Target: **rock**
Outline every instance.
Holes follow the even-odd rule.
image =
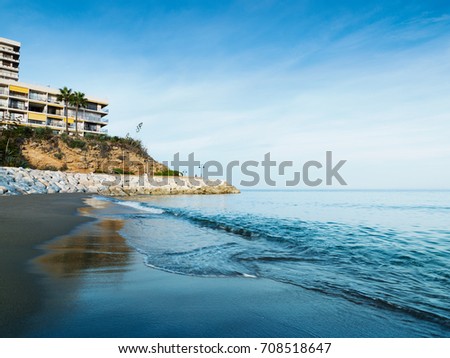
[[[185,178],[136,176],[130,175],[126,176],[103,174],[90,174],[58,172],[6,167],[0,167],[0,195],[43,193],[97,193],[114,196],[141,195],[212,194],[230,194],[239,193],[239,190],[223,181],[213,182],[206,182],[200,178]]]
[[[97,193],[99,192],[99,188],[95,186],[91,186],[93,185],[89,186],[88,185],[86,192],[91,193]]]
[[[52,184],[47,187],[47,193],[51,194],[55,193],[59,193],[61,189],[57,186]]]
[[[79,185],[76,185],[76,188],[78,192],[87,192],[87,187],[81,184],[77,184]]]
[[[75,177],[71,176],[68,176],[66,177],[68,182],[71,186],[76,186],[78,185],[78,181]]]

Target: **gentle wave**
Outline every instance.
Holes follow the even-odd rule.
[[[450,266],[448,250],[436,250],[436,244],[447,248],[450,241],[445,230],[440,237],[440,241],[436,241],[436,232],[408,232],[396,229],[364,225],[351,225],[335,222],[318,222],[239,213],[209,213],[188,208],[156,207],[148,203],[126,201],[119,203],[150,213],[158,213],[163,221],[159,223],[144,216],[138,216],[133,224],[137,227],[135,236],[125,235],[134,238],[131,243],[147,257],[146,262],[148,266],[174,273],[208,277],[262,277],[345,298],[351,301],[403,312],[420,319],[431,321],[450,329],[450,307],[447,297],[446,287],[450,287],[450,278],[445,268]],[[152,239],[141,238],[143,232]]]
[[[157,208],[151,207],[139,202],[130,201],[116,200],[114,202],[120,205],[125,206],[144,211],[148,212],[152,214],[163,214],[164,210]]]

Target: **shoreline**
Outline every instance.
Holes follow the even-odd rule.
[[[126,216],[143,215],[138,209],[105,201],[99,201],[89,195],[72,194],[56,195],[0,196],[0,218],[2,225],[0,240],[1,287],[0,296],[3,304],[0,309],[0,337],[148,337],[240,337],[244,338],[259,337],[420,337],[424,334],[417,329],[405,329],[401,316],[394,312],[356,304],[346,300],[264,278],[222,277],[200,277],[175,274],[145,266],[145,257],[133,248],[120,233],[127,221]]]

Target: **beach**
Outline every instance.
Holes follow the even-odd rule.
[[[77,215],[77,209],[83,205],[82,199],[87,195],[73,194],[65,195],[37,195],[6,197],[0,197],[0,285],[0,317],[0,337],[12,337],[19,336],[25,325],[26,319],[39,310],[43,302],[44,292],[36,281],[37,277],[30,272],[30,260],[39,254],[38,245],[50,239],[69,232],[79,224],[90,221],[91,219]]]
[[[75,194],[9,196],[0,198],[0,217],[2,230],[0,238],[1,286],[0,337],[402,337],[445,336],[447,331],[442,327],[382,306],[357,303],[338,296],[263,277],[248,275],[209,275],[173,273],[155,266],[133,240],[132,229],[149,218],[154,231],[147,230],[146,241],[156,242],[160,241],[158,227],[166,232],[163,240],[183,240],[183,231],[178,231],[175,223],[156,218],[158,211],[146,212],[138,207],[136,202],[116,202],[97,197]],[[218,197],[214,199],[200,198],[195,200],[214,200],[217,205],[222,200],[234,200]],[[190,201],[191,197],[187,196],[177,200]],[[207,240],[197,236],[198,241]]]

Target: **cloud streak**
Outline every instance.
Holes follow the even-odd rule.
[[[1,19],[9,30],[5,35],[24,42],[22,80],[43,83],[50,77],[56,86],[68,85],[96,95],[108,97],[111,103],[110,133],[138,135],[133,131],[138,123],[144,123],[140,137],[157,159],[170,159],[175,152],[194,153],[202,160],[258,159],[270,150],[279,160],[315,159],[329,149],[350,162],[346,171],[352,187],[448,187],[450,171],[443,163],[449,163],[450,105],[448,100],[450,71],[450,10],[431,3],[417,6],[372,3],[325,6],[320,2],[263,2],[256,6],[239,2],[212,2],[204,6],[187,2],[176,6],[135,3],[110,7],[101,2],[85,11],[77,10],[80,29],[63,29],[58,35],[52,30],[67,18],[61,12],[47,28],[38,26],[34,33],[13,33],[21,24],[8,23],[8,19]],[[44,21],[50,16],[36,7],[27,16]],[[35,35],[41,31],[42,36],[52,35],[55,42],[42,41]],[[10,11],[19,11],[17,3],[8,3]],[[96,20],[91,16],[99,9],[103,10]],[[391,171],[388,179],[378,175]],[[45,51],[39,51],[42,43],[46,44]]]

